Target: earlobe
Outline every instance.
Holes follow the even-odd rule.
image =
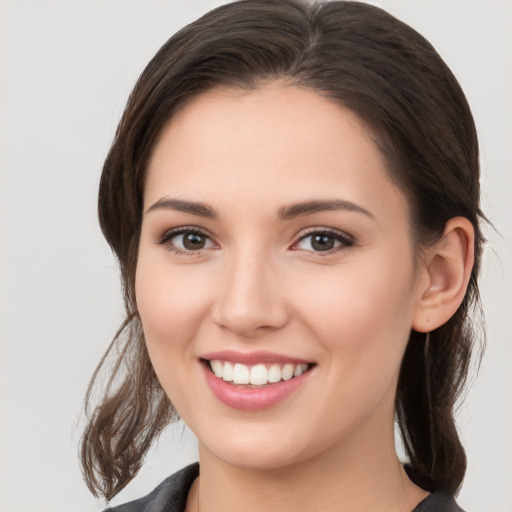
[[[455,217],[448,221],[442,236],[434,245],[425,251],[425,278],[422,283],[412,325],[413,329],[422,332],[428,332],[446,323],[457,310],[463,299],[467,288],[474,262],[474,227],[468,219],[461,217]]]

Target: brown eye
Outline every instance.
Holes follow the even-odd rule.
[[[333,249],[335,245],[336,240],[332,236],[323,234],[315,235],[311,238],[311,246],[314,250],[319,251],[325,251]]]
[[[168,231],[156,242],[167,247],[170,251],[178,253],[184,253],[197,252],[206,249],[214,248],[215,245],[211,238],[201,231],[193,229],[181,228]]]
[[[304,236],[294,245],[294,249],[316,252],[334,252],[354,245],[354,240],[340,232],[328,230],[326,230],[311,232]]]
[[[184,248],[188,250],[196,250],[204,248],[206,241],[207,237],[201,234],[195,233],[186,233],[182,235],[182,243]]]

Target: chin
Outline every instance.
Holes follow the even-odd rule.
[[[315,457],[316,454],[322,451],[322,447],[315,442],[305,444],[300,441],[301,436],[288,430],[286,433],[280,432],[278,428],[274,426],[269,429],[256,424],[243,429],[238,429],[234,432],[223,431],[219,436],[206,435],[204,439],[199,439],[201,456],[212,456],[228,465],[254,471],[270,471],[293,465]]]
[[[277,448],[270,451],[260,447],[256,447],[250,451],[247,446],[239,448],[230,446],[226,446],[213,455],[227,465],[251,471],[269,471],[281,469],[302,461],[300,457],[297,453],[291,453],[290,450],[285,450]]]

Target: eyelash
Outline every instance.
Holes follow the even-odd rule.
[[[308,252],[312,252],[321,256],[333,254],[355,245],[354,239],[350,236],[339,231],[328,228],[313,228],[304,234],[295,242],[292,245],[292,250],[300,250]],[[166,245],[168,250],[177,254],[184,255],[196,255],[200,254],[202,249],[194,250],[183,250],[178,248],[169,242],[174,238],[180,235],[187,234],[197,235],[205,238],[215,243],[211,237],[206,233],[198,228],[183,226],[184,227],[175,228],[165,232],[154,241],[160,245]],[[321,235],[332,238],[341,245],[324,251],[316,251],[304,249],[293,249],[297,244],[315,235]]]
[[[317,229],[319,228],[313,228],[301,236],[292,246],[293,247],[305,240],[316,235],[326,236],[334,239],[335,241],[340,243],[340,245],[331,249],[323,251],[307,251],[320,255],[330,255],[346,249],[355,245],[354,239],[350,236],[339,231],[328,228]],[[293,249],[297,251],[302,249]]]
[[[197,228],[190,226],[182,226],[184,227],[175,228],[167,231],[162,235],[156,239],[156,243],[160,245],[165,245],[168,250],[175,253],[182,255],[198,255],[201,251],[201,249],[197,250],[183,250],[176,247],[172,244],[170,242],[172,239],[180,235],[187,234],[197,235],[205,238],[213,242],[212,238],[208,234],[201,230]]]

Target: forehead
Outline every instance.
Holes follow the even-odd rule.
[[[261,207],[268,203],[287,202],[332,196],[342,196],[355,202],[363,203],[373,201],[374,207],[386,209],[390,201],[399,208],[402,217],[407,210],[405,196],[389,178],[385,162],[364,123],[351,111],[309,89],[272,83],[251,91],[220,88],[202,94],[187,102],[173,117],[163,130],[149,162],[145,193],[145,206],[167,195],[180,195],[208,202],[235,197],[239,199],[259,201]]]

